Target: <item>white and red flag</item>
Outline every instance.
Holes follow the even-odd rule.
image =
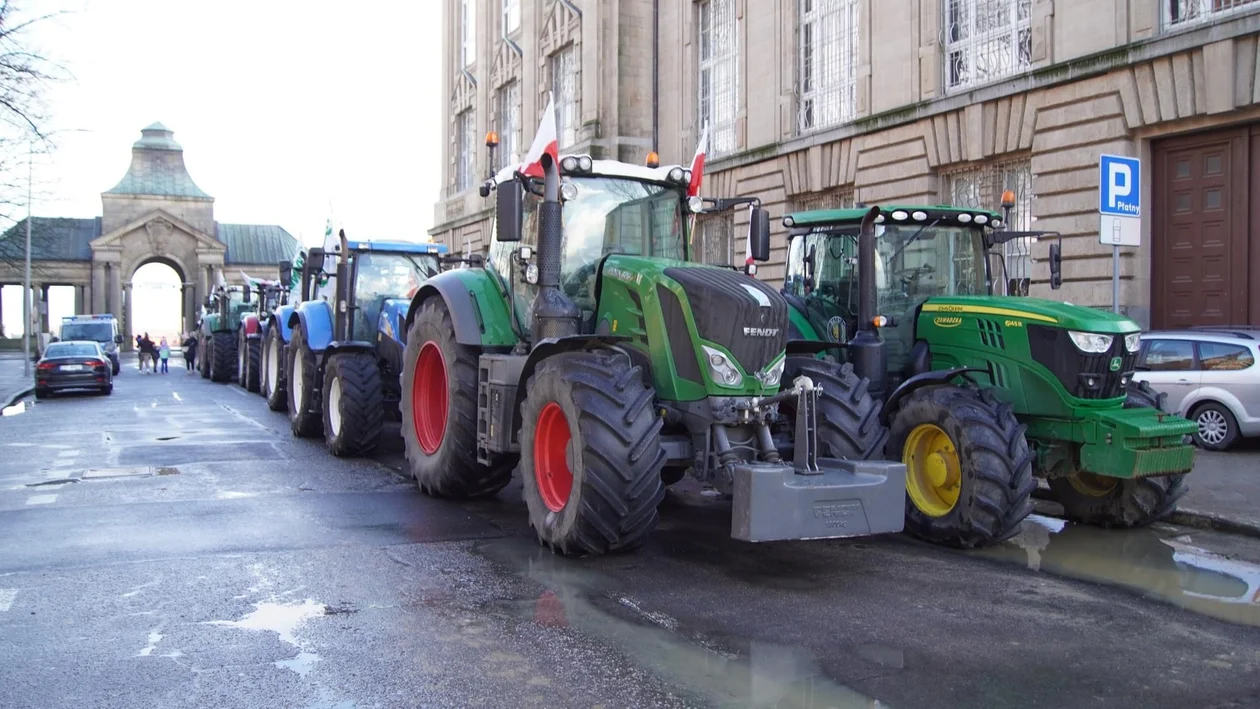
[[[688,195],[689,197],[698,195],[703,181],[703,172],[708,143],[708,125],[706,122],[691,165],[691,177],[688,189]]]
[[[539,127],[529,151],[525,157],[520,172],[531,177],[540,178],[544,176],[541,161],[543,155],[550,155],[553,163],[558,163],[559,159],[558,150],[558,139],[555,115],[554,101],[549,92],[548,103],[542,117]]]

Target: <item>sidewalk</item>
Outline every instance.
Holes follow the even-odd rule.
[[[1,352],[0,357],[0,408],[7,407],[17,399],[32,393],[34,381],[34,363],[31,364],[31,373],[29,377],[23,376],[23,355],[19,352]]]
[[[1233,451],[1218,453],[1197,450],[1195,468],[1187,478],[1189,489],[1170,521],[1180,524],[1260,537],[1260,441],[1243,441]]]

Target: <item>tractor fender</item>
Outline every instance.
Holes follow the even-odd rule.
[[[247,314],[242,319],[241,326],[247,339],[257,339],[261,337],[261,329],[259,317],[255,314]]]
[[[305,334],[306,341],[313,352],[323,352],[333,340],[333,330],[332,305],[324,300],[303,302],[289,317],[289,323],[290,329],[300,323]]]
[[[375,347],[373,343],[362,341],[330,341],[322,351],[319,361],[320,371],[323,371],[329,359],[336,354],[345,353],[368,353],[375,354]]]
[[[296,305],[285,305],[278,308],[270,318],[279,328],[280,337],[282,342],[287,345],[291,339],[292,327],[290,322],[290,318],[296,309]]]
[[[618,343],[632,339],[628,336],[614,335],[575,335],[561,338],[550,338],[540,341],[531,351],[523,365],[516,389],[514,405],[513,430],[518,430],[521,424],[520,411],[526,394],[529,380],[539,363],[548,358],[561,353],[602,348],[608,349],[615,348]]]
[[[443,299],[451,315],[455,330],[456,341],[462,345],[490,347],[516,345],[517,339],[512,331],[511,316],[493,275],[482,269],[469,269],[448,271],[429,278],[412,298],[400,338],[403,342],[422,303],[430,298],[439,297]]]
[[[925,387],[946,384],[958,376],[971,372],[976,372],[991,376],[989,370],[983,368],[966,367],[925,372],[908,378],[890,395],[880,411],[879,417],[882,424],[888,426],[901,401],[915,391]]]

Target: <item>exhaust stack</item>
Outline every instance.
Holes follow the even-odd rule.
[[[871,395],[878,399],[883,397],[887,384],[887,363],[885,353],[885,345],[875,326],[877,299],[875,232],[875,221],[881,212],[877,206],[872,208],[863,216],[858,239],[858,263],[860,284],[859,293],[859,319],[855,333],[848,346],[849,359],[858,375],[868,378]]]
[[[543,199],[539,207],[539,230],[537,244],[537,253],[539,273],[539,291],[533,306],[532,331],[532,340],[535,346],[543,340],[578,335],[581,315],[579,309],[560,289],[559,282],[563,243],[562,206],[560,202],[560,176],[558,163],[553,160],[551,155],[545,153],[540,160],[544,173]]]

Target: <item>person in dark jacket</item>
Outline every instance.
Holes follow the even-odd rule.
[[[194,371],[197,352],[198,343],[194,334],[190,333],[186,333],[181,345],[183,349],[183,354],[189,374]]]

